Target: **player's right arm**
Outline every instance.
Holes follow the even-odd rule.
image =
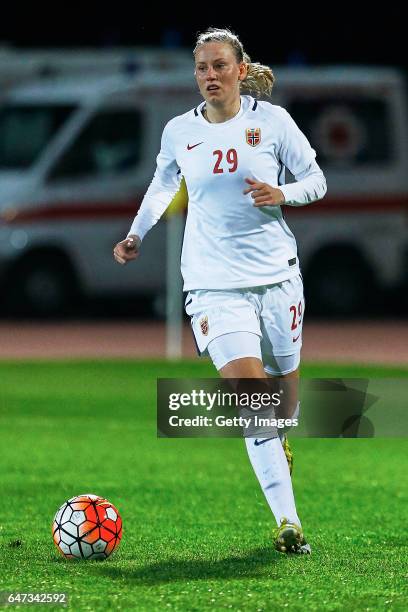
[[[119,263],[123,265],[132,260],[136,259],[139,255],[140,248],[141,244],[141,238],[137,235],[130,235],[130,233],[126,239],[117,243],[115,247],[113,252],[115,260]]]
[[[172,120],[164,128],[161,141],[161,148],[157,160],[156,171],[126,238],[116,245],[113,252],[115,260],[120,264],[124,264],[138,257],[142,241],[147,232],[155,225],[170,204],[180,187],[181,175],[175,156],[174,147],[171,135],[171,128]]]

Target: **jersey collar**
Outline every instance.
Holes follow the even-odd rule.
[[[194,110],[196,116],[201,123],[208,127],[219,129],[233,123],[238,120],[250,109],[256,110],[257,102],[250,96],[246,96],[240,95],[241,101],[240,109],[236,115],[230,119],[226,121],[218,123],[211,123],[206,120],[203,115],[202,112],[205,105],[205,100]]]

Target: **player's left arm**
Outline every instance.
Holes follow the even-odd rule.
[[[294,206],[302,206],[323,198],[327,191],[326,181],[323,173],[316,161],[316,152],[311,146],[308,140],[287,111],[281,108],[283,124],[281,144],[279,154],[281,162],[288,168],[295,178],[296,182],[279,186],[284,196],[286,204]]]
[[[266,183],[259,182],[249,178],[244,179],[249,186],[243,193],[247,194],[251,192],[255,207],[287,204],[293,206],[302,206],[323,198],[327,190],[326,180],[322,171],[315,160],[316,153],[305,136],[298,127],[287,111],[281,109],[282,113],[283,125],[279,156],[280,160],[291,172],[295,176],[296,182],[275,187]]]

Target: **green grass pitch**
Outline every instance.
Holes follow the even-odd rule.
[[[408,502],[406,483],[408,441],[404,439],[293,439],[295,462],[294,485],[299,513],[314,551],[311,557],[288,557],[274,552],[271,539],[272,517],[251,468],[241,439],[156,439],[155,383],[157,377],[212,377],[215,373],[209,363],[198,360],[176,364],[154,361],[78,361],[66,362],[0,363],[0,492],[0,590],[18,592],[68,592],[71,609],[80,610],[240,610],[408,610],[407,584],[408,572],[407,538]],[[51,541],[50,524],[56,510],[66,498],[85,492],[93,492],[109,498],[120,510],[124,523],[124,536],[119,550],[105,562],[68,562],[61,557]],[[303,373],[308,376],[408,376],[407,369],[304,365]]]

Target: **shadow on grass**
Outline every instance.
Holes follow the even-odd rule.
[[[173,559],[152,563],[136,569],[104,565],[97,567],[93,565],[92,572],[114,579],[131,580],[146,585],[154,585],[162,583],[189,580],[218,579],[223,578],[228,579],[235,578],[254,577],[268,574],[264,571],[266,567],[274,567],[278,562],[277,553],[270,549],[257,548],[251,551],[245,556],[233,556],[218,560],[179,560]]]

